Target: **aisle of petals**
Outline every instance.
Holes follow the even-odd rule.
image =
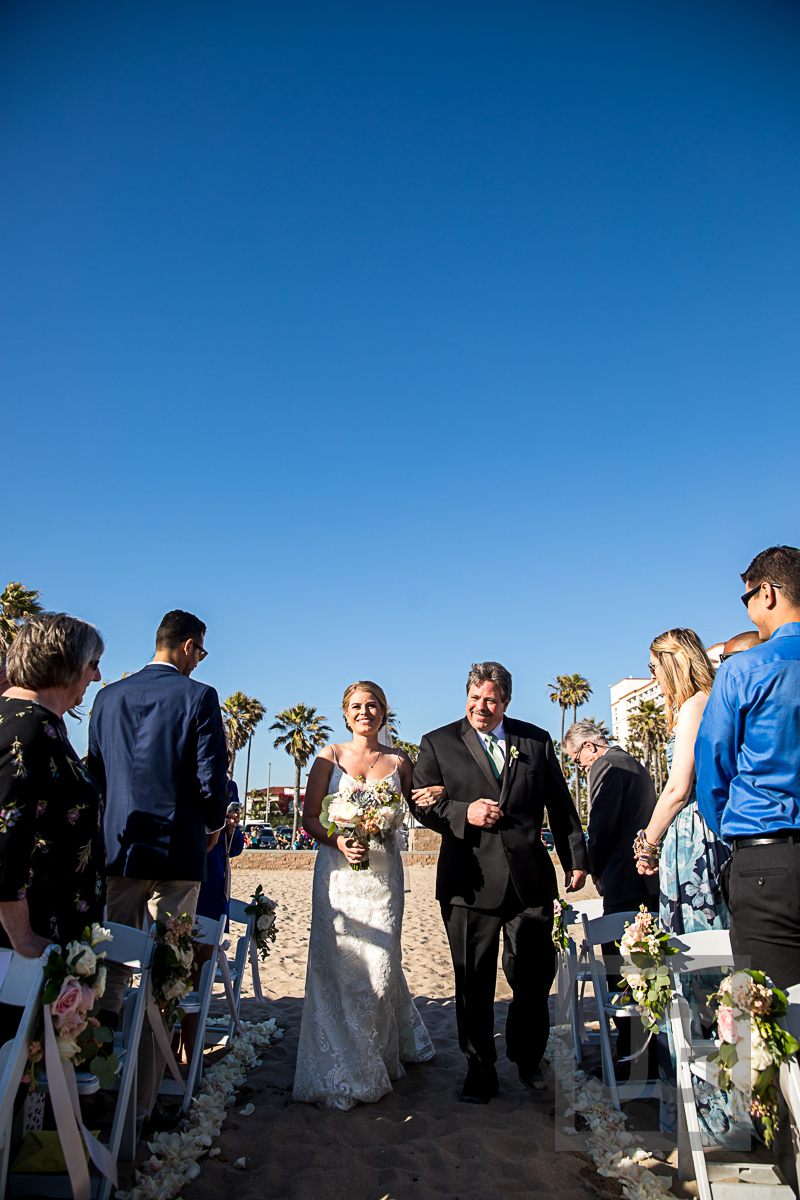
[[[576,1133],[572,1119],[579,1113],[587,1122],[591,1131],[586,1147],[600,1175],[618,1180],[628,1200],[657,1200],[665,1196],[672,1196],[669,1177],[657,1176],[642,1163],[652,1157],[641,1146],[642,1138],[625,1130],[626,1116],[603,1098],[603,1088],[599,1080],[591,1079],[576,1067],[571,1027],[559,1026],[552,1030],[547,1056],[568,1106],[563,1115],[571,1124],[563,1126],[563,1133],[572,1134]]]
[[[116,1200],[170,1200],[200,1174],[199,1158],[219,1155],[219,1149],[212,1149],[212,1140],[220,1135],[228,1110],[235,1105],[235,1091],[243,1085],[248,1071],[261,1064],[257,1052],[283,1036],[274,1019],[262,1023],[243,1022],[244,1035],[233,1038],[228,1054],[205,1073],[201,1087],[194,1098],[184,1128],[180,1131],[159,1134],[148,1145],[152,1155],[135,1175],[136,1185],[132,1191],[116,1191]],[[252,1104],[241,1110],[242,1115],[249,1115],[255,1110]],[[238,1160],[233,1166],[244,1166],[243,1160]]]

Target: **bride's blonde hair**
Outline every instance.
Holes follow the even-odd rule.
[[[649,648],[656,657],[661,668],[666,703],[668,728],[671,732],[676,723],[679,710],[684,702],[699,692],[710,694],[714,678],[714,668],[701,640],[692,629],[675,628],[665,632],[654,639]]]
[[[384,718],[381,728],[385,726],[389,711],[385,694],[382,688],[373,682],[366,680],[355,681],[345,691],[342,702],[342,709],[344,714],[345,724],[349,731],[353,732],[347,720],[347,707],[350,699],[354,692],[360,690],[368,692],[374,695],[381,705],[384,713]]]

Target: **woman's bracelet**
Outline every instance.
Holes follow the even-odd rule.
[[[661,842],[659,841],[652,843],[647,840],[646,831],[643,829],[638,832],[633,845],[634,854],[636,859],[642,861],[646,866],[654,868],[658,865],[661,849]]]

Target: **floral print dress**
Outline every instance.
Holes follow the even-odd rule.
[[[37,702],[0,697],[0,902],[27,900],[32,931],[65,947],[68,942],[81,937],[85,926],[102,919],[105,900],[104,888],[105,866],[102,794],[70,744],[63,720]],[[0,925],[0,944],[10,946],[10,941]]]
[[[729,915],[723,899],[719,881],[722,870],[730,856],[730,850],[707,826],[698,808],[694,784],[688,801],[673,821],[665,835],[659,863],[660,921],[662,928],[675,935],[730,927]],[[727,1093],[693,1076],[696,1104],[703,1143],[733,1149],[749,1150],[753,1124],[735,1092]],[[660,1123],[663,1133],[677,1130],[677,1107],[675,1058],[670,1029],[667,1025],[666,1036],[659,1034],[658,1057],[662,1097]],[[681,988],[692,1009],[694,1033],[697,1037],[708,1036],[708,1029],[703,1027],[706,997],[720,986],[721,973],[712,972],[682,977]],[[674,742],[672,736],[666,748],[667,766],[671,770]]]

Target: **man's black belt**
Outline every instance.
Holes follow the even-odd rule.
[[[732,839],[732,847],[734,851],[751,846],[755,846],[782,843],[800,844],[800,830],[779,830],[774,832],[761,835],[736,837]]]

